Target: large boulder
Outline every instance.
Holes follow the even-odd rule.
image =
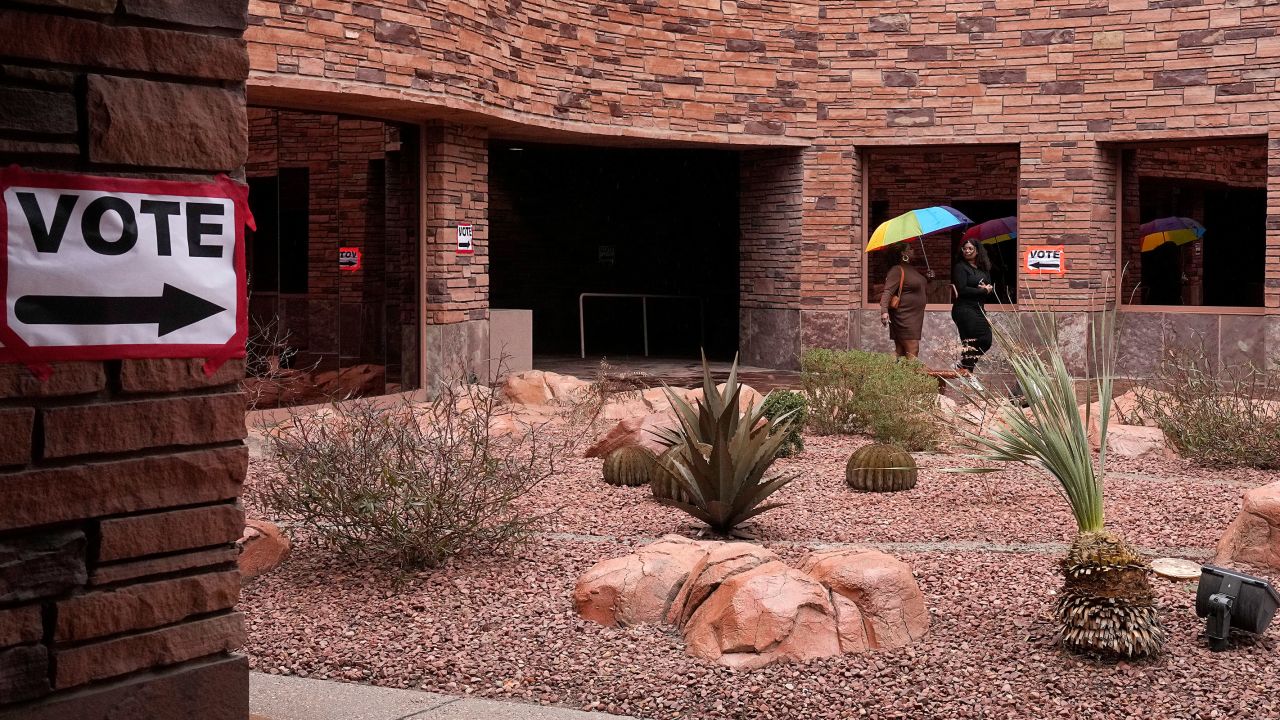
[[[1107,431],[1108,451],[1111,455],[1127,458],[1157,457],[1170,458],[1175,456],[1162,429],[1155,427],[1124,425],[1109,425]]]
[[[760,546],[744,542],[716,543],[691,571],[670,609],[666,618],[666,623],[679,627],[684,627],[692,614],[703,602],[729,578],[768,563],[779,560],[776,554]]]
[[[553,396],[551,390],[547,385],[544,371],[536,370],[530,370],[519,373],[510,374],[503,379],[501,387],[502,394],[508,402],[515,404],[530,405],[544,405],[550,402]]]
[[[608,626],[663,622],[677,593],[691,571],[708,552],[710,543],[694,541],[670,534],[630,555],[601,561],[578,579],[573,595],[575,609],[584,618]]]
[[[269,572],[277,567],[288,557],[291,547],[288,538],[282,534],[276,525],[267,521],[254,519],[246,519],[242,537],[236,542],[239,552],[237,561],[242,578],[252,578]]]
[[[1108,431],[1119,426],[1129,426],[1136,421],[1145,427],[1156,427],[1155,421],[1149,418],[1139,416],[1138,410],[1140,405],[1137,392],[1132,390],[1113,398],[1110,408],[1110,414],[1108,420]],[[1087,431],[1090,442],[1095,449],[1098,447],[1100,435],[1101,404],[1097,401],[1088,405],[1088,420]],[[1144,390],[1154,400],[1158,400],[1162,394],[1154,391]],[[1085,406],[1081,404],[1080,409],[1082,416],[1085,411]]]
[[[541,370],[529,370],[523,372],[510,374],[503,379],[501,387],[502,394],[510,403],[535,406],[552,404],[563,405],[571,405],[584,400],[589,390],[591,383],[572,376]]]
[[[750,386],[745,384],[740,384],[739,401],[739,411],[746,414],[753,406],[758,408],[763,403],[764,398],[760,393]],[[695,402],[704,398],[705,394],[703,389],[700,387],[686,392],[684,398],[687,402],[696,407]],[[716,386],[722,394],[726,388],[726,383],[722,383]]]
[[[775,560],[728,578],[693,612],[684,629],[687,653],[734,668],[759,668],[779,660],[800,661],[837,655],[841,653],[835,613],[827,589],[815,578]]]
[[[651,413],[638,417],[632,417],[621,420],[584,451],[584,457],[604,457],[620,447],[629,446],[644,446],[659,455],[667,447],[660,442],[656,434],[658,430],[678,427],[678,421],[669,413]]]
[[[663,622],[682,631],[689,654],[735,668],[757,668],[781,660],[802,660],[880,648],[902,647],[926,635],[930,623],[921,593],[907,565],[882,552],[860,549],[816,553],[805,558],[801,569],[786,566],[772,551],[749,543],[698,542],[670,535],[629,556],[600,562],[580,578],[574,594],[575,609],[584,617],[608,626]]]
[[[831,589],[837,615],[842,651],[854,652],[870,649],[903,647],[926,636],[930,623],[923,596],[908,565],[883,552],[867,549],[846,549],[811,554],[802,561],[801,569]]]
[[[1241,511],[1228,527],[1218,545],[1215,565],[1249,565],[1274,572],[1280,570],[1280,482],[1270,483],[1244,492]]]

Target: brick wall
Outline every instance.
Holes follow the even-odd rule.
[[[247,662],[232,653],[243,641],[234,540],[240,536],[243,518],[237,502],[246,469],[244,399],[237,387],[244,364],[233,360],[209,378],[195,359],[55,363],[53,377],[39,382],[24,366],[0,365],[0,707],[3,720],[89,719],[150,720],[246,720],[248,713]],[[244,86],[249,61],[240,34],[245,22],[245,0],[151,3],[128,0],[6,3],[0,19],[0,155],[27,168],[204,180],[219,172],[239,173],[247,152]]]
[[[417,312],[418,158],[417,131],[412,126],[327,114],[250,107],[250,134],[246,173],[249,178],[277,176],[282,168],[307,168],[309,177],[308,268],[306,293],[262,292],[249,279],[253,314],[265,321],[275,317],[298,351],[296,366],[329,370],[361,363],[388,364],[388,382],[400,382],[400,366],[416,372],[417,342],[406,343],[401,339],[406,327],[413,334]],[[340,272],[337,261],[339,247],[359,247],[363,254],[361,271]]]
[[[797,336],[834,345],[859,342],[854,314],[865,306],[859,232],[867,221],[860,159],[866,150],[885,146],[1014,143],[1020,146],[1018,203],[1022,243],[1069,245],[1068,274],[1036,279],[1026,287],[1062,310],[1096,308],[1116,266],[1115,194],[1118,143],[1144,139],[1268,135],[1280,122],[1280,5],[1229,0],[1023,3],[990,3],[932,0],[909,4],[879,0],[855,3],[791,2],[738,3],[535,1],[500,4],[428,0],[411,7],[387,0],[347,5],[310,0],[286,3],[265,1],[253,5],[251,94],[280,103],[363,102],[390,116],[444,115],[488,128],[496,137],[538,137],[550,141],[587,137],[634,142],[691,142],[758,147],[794,147],[799,159],[798,215],[788,233],[801,253],[793,275],[787,263],[775,271],[779,295],[761,300],[768,275],[744,265],[743,330],[758,307],[793,308],[776,348],[751,353],[759,357],[787,356]],[[1268,267],[1280,268],[1280,216],[1271,209]],[[1280,310],[1280,279],[1272,269],[1266,307]]]

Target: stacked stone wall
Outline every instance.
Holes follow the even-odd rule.
[[[923,145],[1018,144],[1019,228],[1023,244],[1067,245],[1071,258],[1066,275],[1035,279],[1037,297],[1066,312],[1096,309],[1111,293],[1119,249],[1115,222],[1119,142],[1271,135],[1280,121],[1280,5],[1231,0],[1022,3],[922,2],[675,2],[422,2],[413,7],[387,1],[332,3],[308,0],[285,4],[263,0],[254,4],[251,93],[267,102],[314,104],[338,97],[359,98],[389,115],[434,114],[485,128],[496,137],[534,137],[554,141],[696,142],[759,147],[797,147],[800,217],[789,230],[800,258],[763,269],[748,265],[758,254],[743,245],[743,338],[780,337],[777,347],[748,351],[755,357],[783,357],[802,343],[859,344],[865,304],[861,244],[868,206],[861,158],[867,149]],[[1271,195],[1266,308],[1280,309],[1280,220]],[[744,204],[744,244],[772,234],[792,209],[769,216]],[[780,335],[752,330],[754,308],[767,308],[788,331]],[[473,312],[468,299],[441,312]],[[745,150],[744,163],[772,152]]]
[[[235,609],[240,587],[235,544],[244,523],[237,500],[246,471],[244,398],[237,385],[245,370],[242,361],[229,361],[210,377],[197,359],[53,363],[53,376],[40,381],[24,365],[0,365],[0,718],[7,720],[101,719],[140,720],[246,720],[249,711],[247,660],[232,653],[243,641],[243,618]],[[220,173],[240,174],[246,155],[244,0],[141,2],[134,0],[6,3],[0,17],[0,158],[28,169],[205,181]]]

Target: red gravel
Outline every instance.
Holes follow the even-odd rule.
[[[1210,654],[1193,611],[1195,585],[1154,578],[1171,641],[1158,661],[1110,666],[1066,656],[1052,644],[1051,606],[1060,581],[1054,553],[949,551],[896,553],[914,568],[934,620],[929,637],[912,647],[738,673],[685,656],[680,638],[663,628],[606,629],[577,618],[570,595],[577,576],[599,560],[628,552],[641,539],[675,531],[694,532],[697,524],[649,499],[647,488],[612,488],[599,479],[599,460],[572,459],[563,474],[541,488],[529,503],[540,508],[564,506],[553,532],[613,536],[618,539],[540,538],[511,557],[464,559],[442,569],[400,578],[394,570],[338,562],[301,537],[284,567],[246,584],[241,605],[249,621],[249,656],[255,669],[456,694],[520,699],[657,718],[843,718],[860,716],[924,718],[1124,717],[1129,718],[1280,717],[1280,663],[1275,662],[1276,633]],[[916,455],[923,469],[918,486],[911,492],[872,496],[849,493],[843,485],[843,462],[864,439],[808,437],[806,453],[777,465],[803,474],[777,497],[793,504],[765,514],[753,528],[765,544],[782,541],[891,542],[983,541],[997,545],[1070,541],[1075,527],[1050,481],[1020,468],[985,476],[945,474],[936,469],[967,463],[956,456]],[[1106,487],[1110,526],[1140,546],[1198,548],[1204,558],[1236,511],[1244,489],[1276,478],[1263,473],[1206,472],[1179,461],[1117,462]],[[803,551],[783,542],[774,549],[792,558]],[[255,460],[248,484],[262,468]]]

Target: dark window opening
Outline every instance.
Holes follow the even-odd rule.
[[[1266,233],[1266,143],[1260,140],[1196,143],[1146,143],[1128,148],[1123,153],[1122,262],[1125,266],[1122,300],[1134,305],[1183,306],[1263,307]]]
[[[308,285],[309,174],[307,168],[281,168],[277,176],[249,177],[249,202],[254,214],[257,231],[247,231],[247,270],[249,275],[251,291],[306,294]]]
[[[865,152],[863,165],[868,187],[866,237],[861,240],[864,248],[879,224],[913,210],[934,206],[950,206],[972,220],[974,225],[1006,218],[1016,218],[1020,151],[1017,145],[876,148]],[[969,226],[959,226],[951,230],[933,233],[910,242],[914,252],[913,265],[929,279],[927,291],[929,303],[948,304],[952,301],[951,270],[959,244]],[[983,245],[991,262],[993,280],[1000,303],[1017,303],[1018,292],[1019,245],[1016,237],[998,242],[999,236],[993,236]],[[865,299],[869,303],[878,303],[889,271],[898,260],[894,253],[882,249],[866,253]]]

